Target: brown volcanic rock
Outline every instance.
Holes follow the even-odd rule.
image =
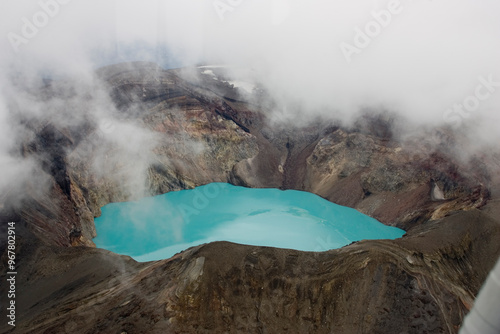
[[[225,118],[214,111],[213,95],[202,99],[182,87],[188,84],[177,84],[181,80],[171,71],[163,71],[148,63],[125,66],[113,66],[101,70],[100,75],[106,79],[116,103],[124,113],[121,120],[141,125],[150,131],[155,144],[147,156],[153,161],[147,167],[147,183],[144,195],[154,195],[182,189],[187,189],[212,182],[225,182],[230,181],[235,164],[258,154],[258,145],[255,136],[245,131],[232,121]],[[75,206],[81,208],[81,226],[93,226],[93,217],[100,215],[100,207],[110,202],[132,200],[136,189],[127,188],[127,178],[136,162],[132,160],[127,164],[123,164],[122,156],[127,154],[126,149],[117,146],[111,141],[106,141],[103,134],[96,130],[86,138],[67,156],[70,175],[73,181],[74,198]],[[95,164],[100,165],[97,173]]]
[[[165,71],[155,65],[145,63],[112,66],[99,71],[121,113],[120,120],[142,125],[157,137],[147,165],[146,189],[151,194],[189,188],[216,181],[256,187],[276,187],[311,191],[337,203],[354,207],[390,225],[397,225],[409,231],[405,237],[394,241],[362,241],[338,250],[317,253],[220,243],[196,247],[167,260],[139,264],[129,258],[94,248],[69,246],[88,245],[95,232],[93,217],[100,214],[100,207],[110,202],[128,200],[132,195],[124,185],[126,166],[110,158],[102,167],[104,172],[95,172],[96,156],[120,154],[120,148],[105,140],[91,120],[80,127],[37,126],[40,136],[24,151],[41,159],[50,187],[49,196],[31,191],[21,207],[12,208],[14,213],[0,214],[3,221],[18,220],[18,331],[38,333],[163,333],[246,332],[391,333],[455,333],[483,281],[499,255],[499,205],[496,197],[485,206],[491,188],[493,195],[498,193],[498,167],[474,169],[453,157],[453,151],[447,151],[447,140],[433,146],[422,140],[398,142],[382,120],[362,121],[358,130],[346,129],[334,124],[314,124],[299,128],[288,125],[275,129],[266,125],[264,107],[243,103],[234,91],[222,84],[212,87],[195,71]],[[442,190],[446,200],[437,200],[431,196],[433,182]],[[203,147],[199,154],[189,154],[198,144]],[[494,166],[496,160],[488,157],[483,160]],[[3,284],[0,290],[2,297],[6,292]]]
[[[195,247],[170,259],[147,263],[137,263],[129,258],[94,248],[63,248],[21,244],[20,254],[26,259],[19,269],[18,284],[22,286],[17,297],[19,317],[17,329],[23,332],[47,333],[64,332],[93,333],[108,333],[124,331],[128,333],[209,333],[214,332],[259,333],[263,332],[368,333],[406,332],[411,333],[455,333],[463,316],[471,306],[475,295],[496,259],[492,254],[500,255],[500,223],[489,216],[489,210],[499,210],[496,203],[486,207],[484,212],[476,210],[460,213],[441,220],[424,224],[397,240],[361,241],[341,249],[318,253],[250,246],[221,242]]]
[[[468,209],[482,206],[490,195],[483,183],[487,182],[487,174],[483,175],[462,174],[458,172],[462,164],[451,156],[437,151],[429,156],[426,145],[401,144],[358,132],[348,133],[339,129],[320,140],[312,153],[307,159],[306,180],[305,189],[318,194],[333,202],[353,207],[389,225],[394,225],[407,230],[416,223],[431,218],[435,219],[444,217],[447,213],[462,209]],[[436,184],[444,189],[445,203],[437,203],[431,196],[432,179],[439,180]]]

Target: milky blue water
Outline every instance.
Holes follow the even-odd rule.
[[[337,205],[311,193],[292,190],[283,191],[276,189],[252,189],[234,186],[224,183],[214,183],[194,189],[173,192],[132,202],[112,203],[102,207],[102,215],[94,220],[98,236],[93,239],[97,246],[121,254],[129,255],[138,261],[148,261],[168,258],[190,247],[214,241],[229,241],[243,244],[295,249],[306,251],[324,251],[344,246],[363,239],[394,239],[402,236],[405,232],[398,228],[386,226],[376,220],[353,209]]]

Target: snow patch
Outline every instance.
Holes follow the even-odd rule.
[[[202,66],[197,67],[201,69],[204,68],[226,68],[230,66],[224,65],[205,65],[203,66]]]
[[[211,77],[215,80],[218,80],[217,76],[214,74],[213,70],[206,69],[208,70],[203,70],[205,71],[201,72],[203,74],[213,76]]]
[[[240,88],[251,94],[253,91],[255,87],[255,85],[251,83],[242,81],[229,81],[227,82],[235,87],[233,88]]]

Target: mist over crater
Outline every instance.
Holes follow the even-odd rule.
[[[500,153],[497,145],[500,91],[498,2],[494,0],[386,1],[335,2],[282,0],[228,1],[121,1],[89,2],[46,0],[1,3],[0,81],[0,236],[15,232],[16,309],[16,331],[29,333],[173,332],[194,333],[230,332],[371,333],[458,333],[500,251]],[[194,193],[213,184],[224,184],[223,189],[242,189],[254,194],[251,201],[241,201],[225,216],[235,224],[212,239],[204,234],[212,223],[202,211],[205,202],[170,203],[154,208],[149,201]],[[379,229],[398,232],[394,238],[365,235],[358,238],[328,223],[334,213],[319,214],[309,200],[314,197],[330,209],[342,205],[369,223],[361,232],[369,232],[375,220]],[[147,245],[123,240],[132,257],[156,253],[166,237],[182,242],[179,249],[140,263],[117,249],[98,249],[92,240],[121,237],[118,232],[131,232]],[[290,208],[271,202],[264,194],[299,194],[306,196]],[[100,232],[99,222],[121,204],[131,225],[122,226],[116,216],[106,223],[110,231]],[[220,209],[240,197],[228,194],[210,199],[206,208]],[[225,237],[235,232],[256,237],[256,242]],[[1,261],[13,256],[3,240],[0,244]],[[157,213],[174,224],[152,226]],[[202,224],[188,231],[187,220],[198,217]],[[272,227],[273,221],[289,234],[257,229]],[[308,244],[306,252],[288,243],[291,239]],[[0,284],[0,298],[8,297],[10,287]],[[329,247],[337,241],[335,235],[343,235],[341,248]],[[0,333],[10,332],[3,322]],[[8,270],[0,265],[2,278]]]

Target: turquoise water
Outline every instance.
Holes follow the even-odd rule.
[[[95,223],[98,236],[93,239],[97,246],[121,254],[129,255],[138,261],[150,261],[168,258],[181,251],[193,246],[214,241],[228,241],[244,244],[296,249],[306,251],[324,251],[344,246],[354,241],[365,239],[394,239],[402,236],[405,232],[398,228],[386,226],[376,220],[353,209],[337,205],[311,193],[292,190],[283,191],[276,189],[252,189],[234,186],[224,183],[213,183],[190,190],[179,191],[142,199],[134,202],[112,203],[103,207],[101,216],[95,219]]]

